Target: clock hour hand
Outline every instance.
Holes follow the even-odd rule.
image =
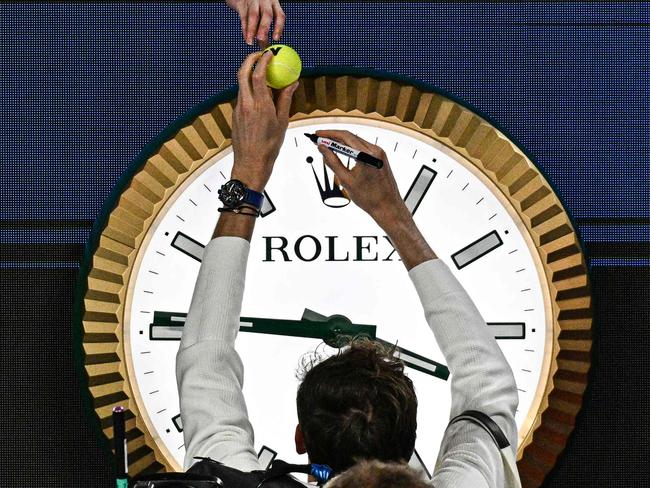
[[[450,374],[447,366],[403,348],[374,336],[372,338],[383,344],[389,348],[394,349],[394,355],[400,358],[405,364],[411,368],[444,380],[447,380]],[[329,318],[314,311],[309,309],[305,309],[302,317],[303,321],[316,323],[328,320]]]
[[[366,336],[374,339],[376,335],[376,326],[364,324],[354,324],[348,319],[341,315],[333,315],[317,322],[306,319],[300,320],[289,320],[269,318],[245,317],[240,317],[239,332],[247,332],[295,337],[320,339],[332,347],[341,347],[340,336]],[[154,319],[149,328],[149,340],[180,340],[187,314],[181,313],[158,311],[154,311]]]

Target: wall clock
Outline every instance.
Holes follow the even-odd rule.
[[[293,448],[292,432],[297,420],[295,409],[296,369],[304,353],[314,350],[327,354],[334,350],[326,343],[333,325],[367,333],[400,346],[420,401],[416,450],[430,472],[449,416],[449,374],[402,263],[380,228],[341,193],[313,144],[302,134],[324,128],[345,128],[384,148],[405,201],[426,238],[472,296],[513,369],[518,387],[519,468],[524,486],[539,486],[564,447],[581,404],[590,362],[591,332],[591,300],[585,260],[572,225],[558,197],[533,163],[507,136],[459,102],[413,81],[382,74],[349,70],[305,75],[295,96],[291,122],[272,177],[266,189],[267,198],[252,241],[238,347],[246,368],[244,387],[258,448],[266,444],[287,461],[300,460]],[[79,297],[79,351],[95,413],[105,437],[111,438],[110,411],[117,404],[127,405],[131,474],[183,468],[184,449],[174,369],[179,340],[203,252],[218,217],[217,189],[228,179],[233,160],[229,137],[235,94],[231,90],[201,105],[151,143],[125,175],[100,217],[88,247]]]

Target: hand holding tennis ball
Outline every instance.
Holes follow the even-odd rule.
[[[264,52],[269,51],[274,55],[267,66],[266,78],[268,86],[275,89],[281,89],[290,85],[299,79],[302,66],[301,60],[297,52],[289,46],[277,44],[267,47]]]

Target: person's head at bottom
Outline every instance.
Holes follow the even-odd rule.
[[[418,473],[407,465],[403,463],[385,463],[378,461],[362,461],[335,478],[325,486],[328,488],[431,488],[431,486],[421,479]]]
[[[361,461],[368,460],[402,463],[408,462],[414,451],[417,421],[417,400],[412,381],[405,375],[403,362],[393,356],[393,352],[381,344],[367,339],[355,339],[339,353],[313,365],[308,365],[297,394],[297,408],[299,425],[296,430],[296,448],[299,454],[308,453],[310,462],[329,465],[335,474],[341,473]]]

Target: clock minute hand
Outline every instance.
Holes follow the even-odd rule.
[[[403,348],[374,336],[372,338],[383,344],[389,348],[394,350],[394,355],[399,358],[408,366],[423,373],[431,375],[440,379],[447,380],[450,373],[447,366]],[[332,319],[309,309],[305,309],[303,313],[302,320],[310,322],[317,323]]]
[[[364,324],[354,324],[344,316],[335,315],[323,321],[314,322],[306,319],[300,320],[289,320],[269,318],[247,317],[240,317],[239,332],[257,333],[319,339],[324,341],[329,345],[336,348],[340,342],[336,340],[340,336],[355,336],[364,335],[370,338],[374,338],[376,334],[376,326]],[[180,340],[181,338],[187,314],[174,312],[154,311],[154,319],[149,328],[149,340]]]
[[[395,350],[394,355],[398,357],[408,366],[423,373],[431,375],[443,380],[447,380],[450,374],[449,370],[447,366],[420,355],[379,338],[376,338],[377,341],[390,348],[394,348]]]
[[[365,336],[371,339],[375,339],[389,347],[394,348],[394,354],[401,359],[408,366],[419,371],[444,380],[448,380],[449,372],[447,366],[385,341],[376,337],[376,326],[364,324],[354,324],[347,317],[340,315],[335,315],[327,317],[306,308],[301,320],[289,320],[269,318],[240,317],[240,332],[256,333],[318,339],[322,340],[331,347],[338,348],[344,344],[340,341],[341,336]],[[186,313],[154,311],[154,319],[149,328],[149,339],[159,341],[169,340],[174,341],[180,341],[187,315]]]

